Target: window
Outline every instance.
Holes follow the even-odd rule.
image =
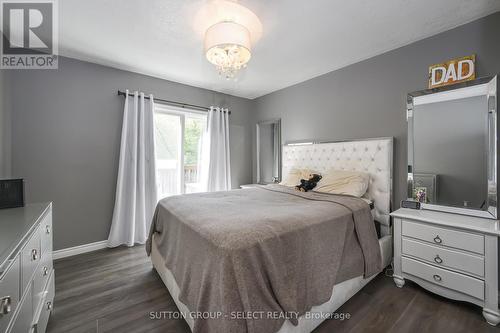
[[[154,122],[155,132],[157,178],[158,194],[158,199],[173,195],[198,192],[203,191],[203,187],[201,183],[201,158],[207,120],[207,114],[203,112],[180,110],[176,108],[160,104],[155,106]]]

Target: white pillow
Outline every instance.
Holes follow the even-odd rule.
[[[324,175],[317,185],[314,191],[327,193],[349,195],[358,197],[362,197],[367,191],[370,177],[369,174],[361,172],[354,171],[334,170],[332,169]]]
[[[288,174],[284,175],[282,181],[278,184],[288,186],[293,186],[300,185],[300,180],[303,179],[308,179],[310,174],[315,173],[315,172],[309,169],[304,169],[292,168],[289,172]]]

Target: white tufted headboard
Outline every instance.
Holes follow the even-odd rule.
[[[307,144],[288,144],[283,146],[283,174],[288,173],[291,168],[308,168],[320,173],[324,173],[333,168],[341,170],[352,170],[369,173],[370,175],[370,181],[366,197],[374,201],[375,215],[375,220],[385,226],[390,226],[390,213],[392,197],[393,138],[377,138],[373,139],[365,139],[352,141],[330,142]]]

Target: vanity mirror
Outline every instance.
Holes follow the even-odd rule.
[[[497,219],[497,76],[493,78],[485,78],[449,87],[420,91],[408,94],[407,101],[408,136],[408,197],[422,202],[422,208]]]
[[[256,129],[257,165],[257,183],[262,184],[267,184],[281,181],[281,119],[274,119],[257,123]]]

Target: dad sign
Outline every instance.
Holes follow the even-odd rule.
[[[441,64],[436,64],[429,67],[429,89],[443,86],[450,85],[475,79],[475,55],[471,55],[471,56],[454,59]]]

